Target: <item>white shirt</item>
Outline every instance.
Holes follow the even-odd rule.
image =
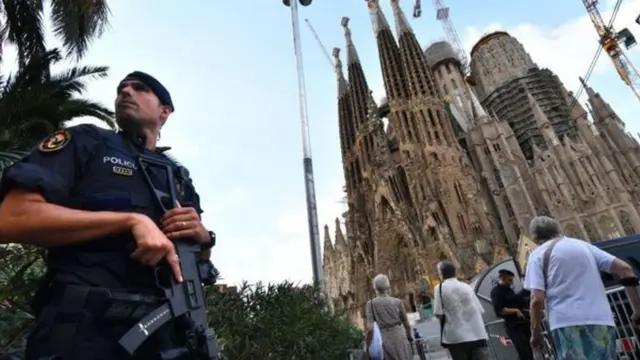
[[[453,344],[488,339],[482,316],[483,308],[471,286],[454,278],[451,278],[444,281],[434,289],[435,292],[433,310],[435,315],[445,315],[445,322],[442,343]],[[442,300],[440,296],[440,287],[442,287]]]
[[[565,237],[558,241],[552,251],[549,261],[547,282],[546,297],[550,328],[552,330],[565,327],[583,325],[598,325],[615,326],[613,315],[599,271],[609,272],[615,257],[608,253],[585,241],[572,238]],[[550,244],[549,240],[531,252],[527,264],[524,288],[531,290],[545,290],[543,272],[543,256]]]

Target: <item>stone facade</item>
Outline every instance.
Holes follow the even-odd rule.
[[[344,232],[336,218],[334,242],[325,226],[324,261],[325,287],[332,307],[347,309],[354,320],[360,323],[365,302],[373,296],[371,281],[377,272],[390,275],[393,295],[406,299],[408,309],[430,294],[435,276],[437,262],[447,258],[456,264],[462,278],[469,279],[483,268],[505,257],[517,255],[519,239],[525,236],[530,219],[537,214],[547,213],[560,220],[568,234],[593,241],[639,232],[640,144],[624,131],[623,124],[607,103],[587,86],[593,123],[588,120],[587,113],[556,78],[557,97],[550,102],[540,101],[538,88],[549,82],[524,81],[514,87],[513,82],[536,71],[550,71],[538,69],[521,45],[515,46],[513,37],[507,40],[516,53],[512,58],[516,71],[493,80],[490,72],[503,66],[483,67],[480,85],[490,83],[491,92],[502,91],[502,86],[512,86],[520,95],[511,97],[540,139],[532,142],[530,159],[523,154],[522,145],[508,122],[495,115],[499,110],[477,99],[476,92],[465,82],[455,58],[429,62],[396,0],[391,0],[396,24],[396,39],[376,0],[368,0],[387,98],[384,111],[374,102],[352,37],[348,17],[342,20],[346,41],[346,75],[338,48],[334,49],[338,87],[339,127],[348,206]],[[492,64],[497,62],[476,57],[496,52],[482,50],[491,40],[475,45],[471,64]],[[558,119],[558,102],[571,109],[565,119]],[[462,90],[449,94],[452,78]],[[555,123],[551,124],[548,114],[553,114]]]

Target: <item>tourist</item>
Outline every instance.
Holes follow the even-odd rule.
[[[453,360],[488,360],[488,337],[482,317],[483,309],[472,287],[467,284],[456,279],[456,270],[454,264],[449,261],[442,261],[436,266],[442,282],[434,289],[434,315],[440,319],[441,329],[441,345],[448,349]]]
[[[373,286],[376,294],[375,298],[367,302],[365,309],[366,313],[366,329],[368,342],[370,341],[373,330],[373,325],[374,321],[378,324],[381,333],[384,353],[384,360],[411,360],[413,356],[411,344],[413,340],[411,334],[411,327],[408,320],[403,300],[390,296],[390,283],[389,279],[386,275],[380,274],[373,279]]]
[[[621,279],[620,284],[631,290],[627,292],[632,303],[637,304],[638,296],[635,290],[638,282],[631,267],[625,262],[585,241],[563,236],[559,222],[547,216],[537,216],[530,222],[530,233],[537,242],[542,244],[531,253],[527,265],[525,287],[531,290],[530,310],[532,335],[530,340],[532,347],[540,349],[544,343],[541,321],[545,302],[551,335],[557,354],[557,360],[582,359],[597,359],[601,360],[616,359],[616,329],[613,315],[600,274],[601,271],[618,275]]]

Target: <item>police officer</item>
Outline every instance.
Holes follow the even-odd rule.
[[[496,316],[503,317],[507,334],[514,345],[519,356],[520,360],[533,360],[533,354],[529,342],[531,336],[529,322],[523,312],[525,305],[523,300],[512,288],[514,273],[506,269],[500,269],[498,283],[491,291],[491,299]]]
[[[125,77],[118,85],[115,106],[116,119],[121,131],[116,132],[91,125],[81,125],[57,131],[43,141],[26,157],[5,171],[0,184],[0,240],[9,242],[36,245],[47,248],[47,273],[42,287],[35,296],[36,327],[27,339],[26,360],[40,360],[56,355],[65,360],[111,360],[132,358],[118,345],[118,340],[136,321],[126,309],[154,309],[162,294],[156,285],[155,266],[168,264],[177,281],[182,281],[179,263],[172,240],[188,238],[201,242],[204,251],[212,246],[215,237],[201,223],[199,198],[185,169],[175,164],[163,153],[169,149],[156,146],[160,131],[174,108],[169,92],[159,81],[146,73],[135,71]],[[169,190],[168,175],[150,166],[144,174],[138,159],[142,156],[170,164],[181,201],[165,213],[149,183],[160,189]],[[170,347],[181,341],[175,324],[168,324],[162,332],[152,335],[134,355],[134,359],[154,359],[163,347]]]

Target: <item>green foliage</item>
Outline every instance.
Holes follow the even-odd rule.
[[[0,35],[0,45],[7,43],[14,45],[18,50],[18,62],[21,67],[32,59],[46,51],[45,36],[45,11],[48,6],[49,18],[53,32],[58,39],[62,40],[66,55],[78,59],[82,57],[88,49],[91,40],[99,37],[107,29],[110,12],[106,0],[53,0],[49,1],[39,0],[3,0],[0,6],[0,14],[3,20]]]
[[[349,321],[344,313],[332,313],[325,308],[318,291],[311,287],[298,287],[291,283],[286,283],[265,285],[259,284],[252,286],[243,283],[237,294],[209,292],[208,297],[209,318],[212,326],[215,330],[225,358],[239,360],[279,360],[284,359],[317,360],[343,360],[347,358],[348,349],[356,348],[361,344],[363,337],[362,332]]]
[[[298,287],[291,283],[249,286],[245,283],[237,293],[221,293],[212,288],[207,289],[207,304],[210,324],[214,328],[225,358],[237,360],[297,360],[345,360],[349,349],[360,347],[363,339],[362,331],[352,324],[344,313],[333,313],[326,309],[317,291],[311,287]],[[0,340],[0,354],[22,348],[27,333],[33,325],[33,320],[28,304],[42,273],[41,255],[37,249],[16,247],[4,249],[0,266],[9,265],[12,269],[4,269],[0,274],[0,298],[8,296],[13,307],[9,309],[0,307],[0,333],[4,334]]]
[[[0,77],[0,146],[0,150],[4,151],[22,148],[29,148],[49,134],[62,126],[64,122],[78,117],[89,116],[114,126],[113,112],[100,104],[80,97],[85,91],[89,81],[106,77],[108,67],[75,67],[56,74],[50,74],[51,67],[63,59],[57,49],[53,49],[33,58],[30,62],[13,74],[5,77]]]
[[[42,260],[42,250],[35,247],[16,245],[0,247],[0,302],[11,307],[0,307],[0,334],[4,334],[0,338],[0,354],[23,346],[24,338],[33,325],[33,318],[29,303],[44,273],[44,264]]]

